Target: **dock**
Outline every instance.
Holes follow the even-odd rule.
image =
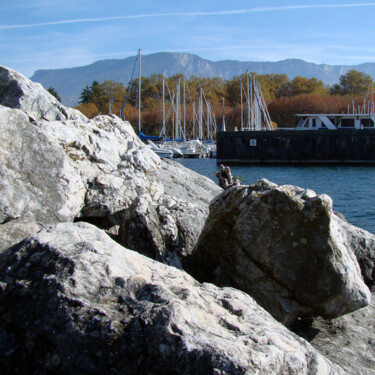
[[[217,132],[217,163],[221,164],[286,165],[375,165],[375,128],[357,129],[320,130],[300,130],[250,131]]]

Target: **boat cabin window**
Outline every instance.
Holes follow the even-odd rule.
[[[349,119],[345,118],[344,117],[341,121],[341,127],[348,128],[353,128],[354,126],[354,119],[350,118]]]
[[[370,128],[374,127],[374,121],[372,119],[366,118],[368,119],[361,119],[361,127],[367,128],[372,127]]]
[[[336,117],[329,117],[328,119],[330,120],[332,124],[336,127],[338,126],[339,121],[337,121]]]

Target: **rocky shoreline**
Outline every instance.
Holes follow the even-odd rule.
[[[260,180],[250,186],[232,185],[225,191],[210,180],[187,169],[175,162],[162,160],[139,140],[130,124],[114,116],[99,116],[89,121],[78,111],[63,106],[39,85],[9,68],[0,67],[0,188],[0,370],[2,374],[292,374],[375,374],[375,313],[371,298],[375,277],[375,236],[346,222],[342,216],[333,212],[331,198],[293,186],[278,186],[266,180]]]

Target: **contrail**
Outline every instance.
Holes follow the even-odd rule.
[[[334,4],[323,4],[280,6],[270,7],[258,7],[247,9],[199,12],[190,12],[156,13],[133,15],[128,15],[108,17],[74,19],[57,21],[45,22],[30,24],[6,25],[0,25],[0,29],[34,28],[46,26],[80,23],[99,22],[103,22],[117,20],[148,18],[171,17],[192,17],[209,16],[228,15],[276,11],[283,11],[303,9],[336,8],[351,7],[358,7],[375,6],[375,2],[369,3]]]

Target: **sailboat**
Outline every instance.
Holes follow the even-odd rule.
[[[209,156],[213,149],[216,145],[209,145],[203,142],[203,99],[206,101],[207,139],[212,139],[212,130],[215,126],[209,102],[204,97],[203,88],[200,89],[199,98],[198,127],[198,134],[195,134],[195,125],[194,118],[195,114],[193,101],[193,137],[199,136],[195,139],[187,141],[186,134],[186,96],[185,88],[186,82],[184,78],[182,87],[183,95],[183,118],[181,115],[181,82],[179,78],[174,94],[172,96],[167,86],[172,102],[172,106],[169,112],[173,109],[172,113],[174,117],[173,122],[174,126],[172,138],[166,138],[166,119],[167,117],[165,109],[165,89],[166,83],[164,75],[162,88],[163,112],[162,129],[159,136],[149,136],[144,134],[141,129],[141,49],[139,49],[138,54],[138,132],[140,139],[149,145],[151,149],[161,157],[166,158],[177,158],[181,157],[196,158]]]

